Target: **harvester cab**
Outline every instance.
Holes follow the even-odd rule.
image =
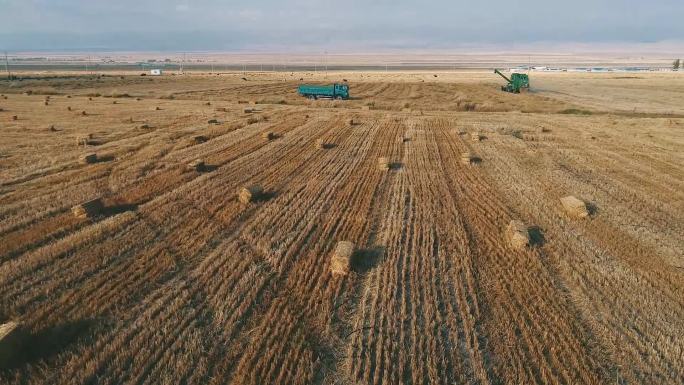
[[[510,78],[506,77],[502,72],[495,68],[494,72],[502,77],[507,81],[506,85],[501,87],[502,91],[514,93],[519,93],[525,89],[529,89],[529,76],[526,74],[516,73],[512,73]]]

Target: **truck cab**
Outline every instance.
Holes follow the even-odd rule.
[[[338,99],[348,99],[349,97],[349,86],[345,84],[341,84],[335,83],[334,86],[334,90],[335,98]]]

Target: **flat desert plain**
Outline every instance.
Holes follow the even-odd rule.
[[[19,81],[0,81],[0,246],[0,322],[15,330],[13,341],[0,341],[5,353],[0,382],[8,384],[679,384],[684,383],[684,73],[531,74],[532,90],[518,95],[501,92],[502,79],[488,72],[353,72],[239,73],[142,76],[137,73],[30,75]],[[296,95],[297,84],[347,82],[352,100],[309,100]],[[352,253],[336,248],[344,240],[353,243]]]

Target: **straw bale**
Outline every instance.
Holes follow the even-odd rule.
[[[509,224],[506,229],[506,237],[508,242],[510,246],[516,249],[522,249],[529,245],[530,241],[529,232],[527,227],[522,221],[516,220],[512,220]]]
[[[72,212],[75,217],[84,219],[93,217],[101,213],[104,208],[102,201],[98,198],[88,201],[76,206],[72,207]]]
[[[95,153],[87,153],[89,154],[84,154],[81,158],[81,162],[85,164],[89,164],[96,163],[98,159],[97,154]]]
[[[340,275],[347,275],[351,267],[352,257],[353,256],[355,247],[353,243],[349,241],[339,241],[336,246],[331,259],[330,269],[333,274]]]
[[[10,364],[16,356],[17,352],[21,347],[22,339],[20,329],[20,323],[14,321],[10,321],[0,325],[0,369],[4,368]]]
[[[188,165],[188,169],[200,172],[204,171],[206,168],[205,162],[202,160],[197,160],[191,161]]]
[[[251,185],[253,186],[248,186],[240,188],[238,192],[238,198],[241,203],[246,204],[254,201],[258,199],[262,196],[263,192],[263,188],[258,185]]]
[[[573,217],[580,218],[585,218],[589,216],[589,212],[587,206],[585,202],[573,196],[567,196],[560,199],[563,207],[567,214]]]

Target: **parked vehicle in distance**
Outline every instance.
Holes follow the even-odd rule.
[[[298,88],[299,95],[304,96],[310,99],[326,98],[335,99],[349,99],[349,85],[336,83],[331,85],[300,85]]]

